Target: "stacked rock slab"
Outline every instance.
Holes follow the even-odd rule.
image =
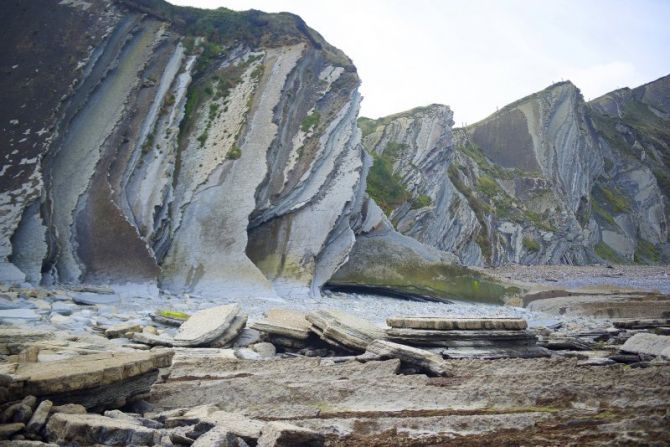
[[[318,310],[307,315],[307,320],[312,323],[312,330],[316,333],[325,341],[337,347],[352,351],[365,351],[368,345],[375,340],[381,339],[385,339],[386,335],[382,329],[367,321],[346,313],[335,310]]]
[[[441,348],[444,356],[450,358],[473,357],[491,358],[510,357],[534,357],[546,355],[546,351],[536,345],[537,338],[526,330],[527,324],[525,320],[512,318],[448,318],[426,317],[394,317],[387,319],[387,324],[391,327],[386,332],[387,338],[395,342],[414,346],[434,349]]]
[[[311,324],[306,318],[306,314],[293,310],[276,308],[268,310],[265,314],[263,318],[253,323],[251,328],[267,334],[268,338],[273,344],[288,348],[303,348],[307,345],[307,341],[312,333],[311,328]]]

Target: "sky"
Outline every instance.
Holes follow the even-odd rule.
[[[375,118],[433,103],[448,104],[453,109],[456,125],[471,124],[482,119],[507,104],[561,80],[569,80],[578,86],[587,100],[621,87],[635,87],[670,73],[670,0],[340,0],[168,0],[175,4],[208,8],[225,7],[236,10],[256,9],[271,12],[288,11],[299,15],[329,42],[344,51],[355,63],[362,81],[360,91],[364,97],[360,115]]]

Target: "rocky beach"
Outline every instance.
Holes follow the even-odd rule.
[[[83,445],[314,446],[547,445],[621,445],[644,444],[664,445],[669,441],[667,429],[670,397],[670,297],[655,288],[668,272],[659,268],[607,267],[509,267],[490,271],[528,289],[505,305],[416,301],[368,295],[324,294],[320,299],[223,304],[195,296],[133,296],[98,287],[56,288],[4,287],[0,297],[0,364],[3,383],[0,432],[2,445]],[[611,277],[647,284],[646,288],[621,288],[607,281]],[[565,287],[575,281],[588,281],[588,288]],[[542,283],[530,282],[542,271]],[[606,296],[607,308],[599,304]]]

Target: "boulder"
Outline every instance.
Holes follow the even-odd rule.
[[[232,343],[239,335],[246,325],[248,317],[246,314],[238,314],[232,321],[230,325],[224,332],[220,337],[209,343],[209,346],[214,347],[222,348],[230,346]]]
[[[33,433],[39,433],[46,423],[48,417],[53,404],[50,400],[43,400],[38,406],[34,412],[26,427],[26,431]]]
[[[181,346],[199,346],[206,345],[222,336],[231,325],[240,312],[240,306],[237,304],[230,304],[221,306],[205,309],[195,313],[181,325],[177,334],[174,338],[175,344]]]
[[[402,363],[414,366],[424,370],[430,374],[436,376],[447,376],[449,375],[446,363],[440,356],[429,351],[392,342],[384,340],[375,340],[367,346],[365,355],[361,357],[362,360],[375,358],[376,359],[385,360],[394,358],[399,359]]]
[[[315,431],[284,422],[276,422],[268,422],[263,428],[257,446],[260,447],[318,447],[324,445],[324,436]]]
[[[308,338],[310,334],[311,324],[306,318],[306,314],[294,310],[275,308],[267,311],[264,318],[254,322],[251,326],[252,328],[265,333],[277,336],[291,338],[300,340],[304,340]]]
[[[518,318],[458,318],[436,317],[391,317],[386,320],[387,324],[393,328],[423,329],[434,330],[524,330],[528,326],[526,320]]]
[[[628,339],[621,348],[621,351],[639,354],[645,354],[670,358],[670,336],[657,335],[648,333],[637,333]]]
[[[352,350],[364,351],[369,343],[375,340],[387,338],[382,329],[367,321],[357,317],[338,310],[320,310],[310,313],[306,316],[307,320],[312,323],[312,331],[316,333],[324,340],[336,346],[346,348]]]
[[[56,442],[60,444],[76,444],[87,445],[96,444],[118,446],[136,445],[141,446],[150,446],[158,444],[160,437],[159,432],[125,420],[115,419],[95,414],[75,415],[71,414],[57,413],[50,418],[45,430],[47,439],[52,442]]]

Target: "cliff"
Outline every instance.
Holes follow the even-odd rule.
[[[455,254],[462,263],[478,265],[566,263],[583,264],[595,262],[640,263],[668,262],[668,160],[667,107],[670,96],[667,77],[637,89],[615,92],[587,104],[576,87],[568,82],[559,83],[507,106],[480,122],[462,129],[452,129],[451,110],[446,106],[434,105],[375,120],[360,118],[359,123],[363,131],[363,144],[375,159],[367,184],[369,194],[383,206],[398,231],[436,248]]]
[[[360,98],[357,72],[350,60],[294,15],[175,7],[160,0],[67,0],[47,3],[33,0],[7,3],[2,20],[4,38],[1,50],[5,65],[0,87],[7,97],[0,113],[3,167],[0,173],[0,281],[48,285],[89,283],[150,285],[150,290],[229,298],[318,296],[322,287],[342,266],[368,262],[369,247],[356,239],[367,240],[368,210],[377,206],[365,196],[365,178],[370,162],[362,149],[357,121]],[[415,249],[417,265],[438,265],[438,270],[422,279],[406,277],[407,281],[433,282],[454,259],[396,233],[389,223],[384,234]],[[398,246],[386,244],[376,262],[391,269]],[[403,286],[367,275],[368,286],[384,285],[392,293],[405,293]],[[420,293],[442,299],[462,289],[437,290],[418,283]],[[481,277],[461,268],[459,275]]]
[[[21,1],[8,4],[2,21],[4,31],[3,60],[8,64],[1,89],[9,95],[0,116],[2,124],[3,169],[0,175],[1,200],[0,244],[3,278],[48,283],[111,282],[153,282],[167,289],[212,295],[225,288],[227,295],[268,295],[313,292],[344,262],[354,239],[348,216],[361,193],[362,161],[356,120],[359,104],[358,77],[351,61],[293,15],[178,8],[159,1],[70,1],[58,2]],[[31,30],[18,29],[29,22]]]

